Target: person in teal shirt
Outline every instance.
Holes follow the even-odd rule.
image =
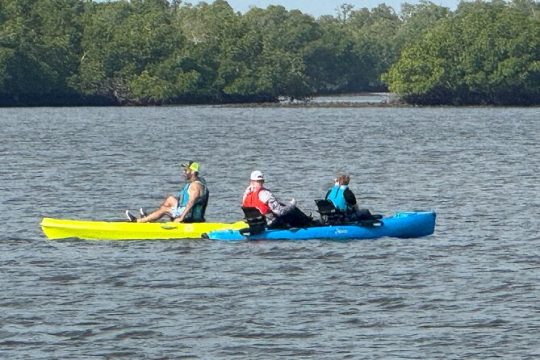
[[[350,175],[339,175],[335,180],[334,185],[328,191],[324,199],[331,201],[336,209],[345,214],[348,220],[356,220],[371,219],[372,215],[368,209],[360,209],[358,205],[356,197],[349,187],[350,179]]]
[[[138,219],[127,209],[126,215],[131,222],[151,222],[159,219],[167,215],[175,222],[205,222],[204,215],[209,195],[206,182],[203,178],[199,176],[200,166],[197,162],[190,161],[189,163],[181,165],[184,169],[184,175],[187,182],[179,193],[177,197],[172,196],[168,196],[158,209],[147,215],[141,208],[141,213],[142,217]]]

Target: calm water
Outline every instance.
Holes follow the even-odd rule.
[[[159,108],[70,108],[0,109],[0,359],[211,359],[216,358],[249,359],[297,358],[346,359],[486,358],[531,359],[540,357],[540,237],[539,232],[540,110],[536,108],[362,108],[358,109],[167,107]],[[438,214],[436,234],[422,239],[337,242],[247,242],[227,243],[204,240],[130,242],[47,241],[38,226],[42,216],[84,219],[121,220],[125,208],[151,207],[177,189],[181,173],[178,164],[191,158],[201,162],[212,193],[207,218],[216,221],[233,221],[241,218],[240,198],[252,169],[264,170],[269,187],[285,200],[295,197],[303,210],[314,211],[313,199],[321,197],[338,170],[353,174],[351,186],[365,207],[386,214],[401,210],[434,209]]]

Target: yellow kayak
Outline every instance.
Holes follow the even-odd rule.
[[[246,223],[242,221],[234,223],[176,223],[172,222],[158,223],[112,222],[43,218],[41,224],[42,229],[48,239],[78,238],[92,240],[146,240],[157,239],[161,240],[172,239],[184,239],[201,238],[203,233],[207,233],[211,231],[228,229],[237,230],[248,227]]]

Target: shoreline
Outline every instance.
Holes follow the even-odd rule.
[[[210,102],[155,104],[130,104],[98,103],[92,102],[84,103],[78,102],[70,104],[68,103],[54,103],[48,104],[40,103],[0,105],[0,109],[29,108],[62,108],[95,107],[101,108],[112,107],[139,108],[158,107],[187,107],[206,106],[222,108],[437,108],[441,107],[456,108],[506,108],[510,107],[519,108],[535,108],[540,107],[540,104],[524,105],[471,104],[467,105],[440,104],[424,105],[406,103],[393,93],[374,92],[372,93],[367,92],[365,93],[350,93],[330,95],[324,95],[308,98],[304,100],[287,100],[282,98],[278,101],[260,102],[230,102],[226,103]]]

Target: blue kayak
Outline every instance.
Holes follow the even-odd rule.
[[[218,230],[209,232],[206,236],[210,239],[217,240],[231,241],[246,240],[301,240],[320,239],[339,240],[372,239],[384,237],[413,238],[427,236],[433,234],[435,227],[436,212],[432,211],[416,211],[414,212],[400,212],[388,217],[384,217],[379,221],[373,224],[366,225],[358,224],[351,224],[316,226],[303,228],[281,229],[268,229],[256,234],[250,235],[240,230]]]

